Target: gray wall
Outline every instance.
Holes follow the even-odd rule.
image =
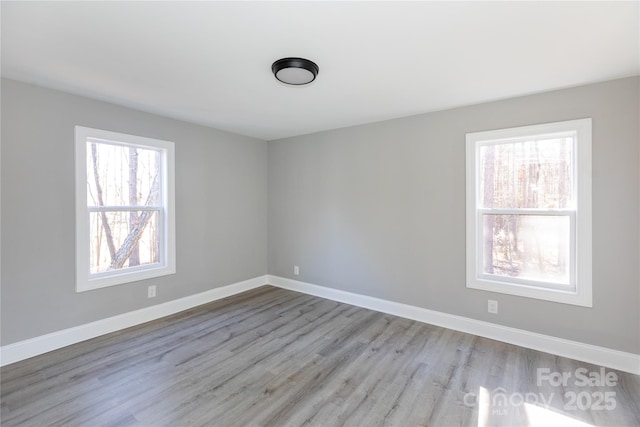
[[[354,292],[630,352],[640,353],[639,226],[639,78],[629,78],[598,84],[270,142],[261,141],[5,79],[2,83],[1,219],[2,345],[167,301],[265,274],[269,273]],[[464,134],[469,132],[579,118],[593,117],[593,170],[594,308],[585,308],[474,290],[465,288],[465,201]],[[177,275],[76,294],[74,279],[74,125],[80,125],[175,141],[176,145]],[[500,301],[500,315],[486,314],[487,298]],[[158,284],[158,298],[146,299],[146,285]],[[300,276],[291,275],[294,263],[302,268]]]
[[[214,288],[266,274],[267,214],[267,144],[262,141],[136,111],[106,103],[3,79],[2,84],[1,228],[2,236],[2,265],[1,332],[3,345],[201,292]],[[176,192],[177,274],[83,293],[75,293],[74,125],[79,125],[174,141],[176,152]],[[158,297],[147,300],[146,286],[157,283]]]
[[[635,77],[575,88],[269,142],[269,273],[353,292],[629,352],[640,353],[639,237],[639,79]],[[581,118],[593,117],[593,309],[468,289],[465,285],[465,133]],[[499,300],[500,315],[486,313],[488,298]],[[293,265],[300,265],[300,276],[292,276]]]

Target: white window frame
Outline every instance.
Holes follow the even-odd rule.
[[[592,120],[587,118],[560,122],[504,129],[470,133],[466,134],[466,243],[467,253],[466,278],[467,288],[477,289],[587,307],[592,307],[592,197],[591,193],[592,157]],[[482,146],[513,142],[518,139],[542,137],[559,134],[575,134],[574,157],[574,179],[576,206],[570,209],[557,210],[531,209],[531,213],[537,215],[565,215],[571,218],[571,240],[570,289],[542,282],[505,277],[490,276],[483,273],[483,234],[482,213],[509,214],[509,209],[480,209],[480,176],[479,151]],[[518,209],[517,214],[524,214],[528,210]]]
[[[76,293],[172,274],[176,273],[175,208],[175,151],[173,142],[85,127],[75,126],[76,215]],[[160,205],[149,208],[159,212],[160,224],[160,244],[159,263],[99,273],[90,274],[90,225],[89,220],[90,212],[106,208],[89,207],[87,201],[87,148],[89,140],[101,140],[110,144],[136,147],[155,150],[161,153],[161,169],[160,173],[162,181],[161,201]]]

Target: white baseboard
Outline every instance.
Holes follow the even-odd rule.
[[[587,344],[500,325],[404,304],[293,280],[277,276],[269,275],[267,279],[268,283],[274,286],[378,311],[438,326],[492,339],[548,353],[640,375],[640,355]]]
[[[640,355],[568,340],[477,320],[377,298],[316,285],[272,275],[267,275],[221,287],[197,294],[130,312],[0,347],[0,366],[6,365],[76,343],[163,317],[268,284],[278,287],[353,305],[496,340],[590,363],[640,375]]]
[[[267,276],[261,276],[255,278],[221,287],[212,289],[208,291],[178,299],[89,323],[40,336],[0,347],[0,366],[6,365],[89,339],[177,313],[194,307],[230,296],[265,285],[267,281]]]

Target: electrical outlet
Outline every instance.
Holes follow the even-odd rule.
[[[494,314],[498,314],[498,302],[494,300],[488,300],[488,313]]]
[[[148,298],[152,298],[156,297],[156,285],[152,285],[148,286]]]
[[[294,275],[297,275],[295,276],[299,275],[299,266],[295,265],[294,266],[294,272],[293,270]]]

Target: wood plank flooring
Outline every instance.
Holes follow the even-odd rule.
[[[617,379],[615,386],[582,386],[575,370],[584,367],[586,374],[600,372],[599,367],[373,311],[267,286],[193,309],[169,317],[90,340],[1,368],[1,426],[424,426],[454,426],[581,425],[640,426],[640,377],[608,369]],[[539,378],[538,368],[572,375],[565,384],[557,385]]]

